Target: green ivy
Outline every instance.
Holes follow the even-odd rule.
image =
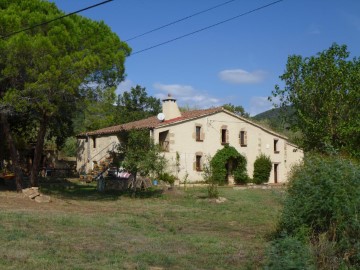
[[[233,146],[225,145],[223,149],[217,151],[215,155],[210,162],[212,169],[213,177],[214,181],[220,185],[226,184],[226,180],[227,170],[226,166],[229,161],[233,163],[233,172],[236,183],[245,183],[249,180],[246,171],[246,166],[247,162],[245,157],[240,154]]]

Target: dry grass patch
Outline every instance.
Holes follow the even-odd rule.
[[[15,193],[0,192],[0,269],[148,269],[156,267],[166,269],[240,269],[261,267],[262,256],[266,245],[266,235],[273,229],[280,207],[281,192],[272,190],[234,190],[230,188],[219,188],[220,196],[227,198],[227,202],[220,204],[210,203],[205,197],[207,188],[194,188],[161,194],[157,191],[143,195],[139,198],[131,199],[127,194],[115,193],[100,194],[95,191],[93,186],[83,186],[75,182],[71,189],[53,186],[41,189],[43,193],[52,195],[52,202],[47,204],[38,204]]]

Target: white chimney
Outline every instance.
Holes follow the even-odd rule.
[[[169,93],[167,98],[162,100],[162,109],[163,113],[165,116],[165,120],[168,120],[173,119],[179,117],[181,117],[181,114],[176,102],[176,98],[175,100]]]

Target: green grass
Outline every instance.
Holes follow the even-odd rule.
[[[20,195],[5,196],[3,191],[0,195],[0,269],[148,269],[153,266],[165,269],[252,269],[261,268],[267,241],[266,236],[273,230],[280,208],[281,192],[277,190],[235,190],[227,187],[219,188],[220,196],[227,198],[227,202],[220,204],[209,202],[206,198],[206,188],[191,188],[186,191],[181,189],[161,195],[159,191],[153,190],[133,199],[125,193],[109,193],[101,194],[95,191],[93,185],[83,185],[69,182],[68,185],[44,185],[42,191],[52,196],[53,201],[48,204],[38,204]]]

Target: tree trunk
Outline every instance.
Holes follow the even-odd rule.
[[[23,185],[22,177],[22,173],[21,169],[19,165],[19,157],[18,152],[16,148],[15,143],[12,136],[9,124],[7,120],[7,115],[6,117],[5,113],[0,113],[0,116],[3,129],[3,133],[5,134],[9,148],[10,152],[10,155],[14,172],[15,173],[16,187],[16,188],[19,193],[22,189],[22,183]]]
[[[36,187],[39,185],[38,182],[38,174],[42,155],[43,151],[45,137],[46,133],[47,123],[47,117],[48,116],[44,115],[42,120],[40,123],[40,127],[39,131],[37,135],[37,141],[36,143],[34,157],[30,175],[30,184],[32,187]]]

